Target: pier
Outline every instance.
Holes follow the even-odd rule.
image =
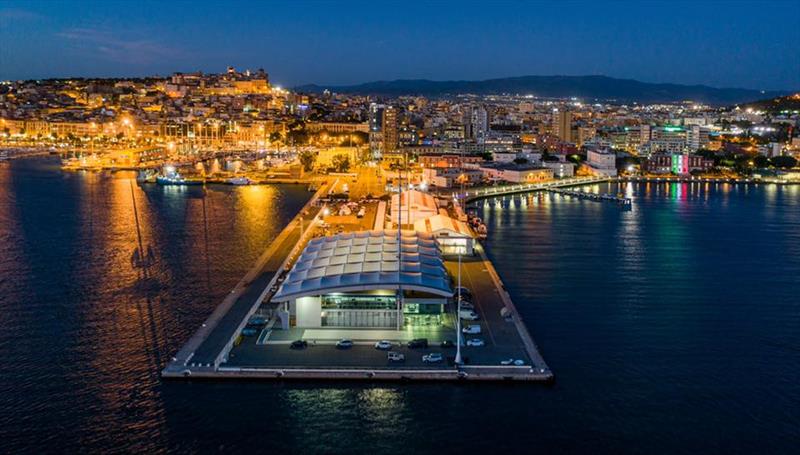
[[[630,208],[632,205],[632,198],[617,196],[609,194],[601,194],[575,190],[556,188],[548,188],[548,191],[555,194],[559,194],[565,196],[575,197],[580,199],[589,200],[597,202],[612,202],[625,207]]]
[[[212,372],[217,369],[250,316],[254,313],[276,281],[286,262],[310,228],[319,211],[315,205],[317,200],[327,190],[327,185],[322,185],[306,205],[269,246],[259,259],[256,264],[240,281],[177,354],[171,360],[161,374],[165,377],[188,376],[194,373]]]
[[[512,185],[503,185],[472,189],[456,195],[462,203],[466,203],[483,198],[500,196],[559,188],[564,188],[611,181],[615,178],[603,176],[598,176],[594,177],[578,177],[544,182]]]
[[[317,227],[324,225],[319,217],[325,210],[320,201],[337,183],[328,181],[320,187],[298,216],[287,226],[265,252],[254,267],[236,286],[162,371],[162,378],[187,379],[355,380],[378,381],[509,381],[550,383],[554,377],[529,332],[496,271],[480,245],[475,246],[475,256],[463,256],[460,266],[462,284],[471,290],[471,301],[480,317],[477,321],[463,321],[461,326],[475,325],[481,328],[479,336],[485,344],[478,347],[465,343],[475,335],[461,335],[463,364],[453,363],[456,348],[440,346],[443,340],[455,341],[457,315],[453,303],[449,303],[440,326],[408,325],[401,328],[337,327],[304,328],[283,326],[278,314],[283,305],[271,301],[278,286]],[[375,349],[375,341],[384,339],[393,342],[391,350],[405,356],[405,361],[397,364],[387,361],[387,352]],[[243,330],[254,315],[263,317],[269,321],[253,335],[243,336]],[[459,272],[459,261],[450,256],[443,261],[448,274],[455,278]],[[426,363],[421,357],[430,353],[442,353],[444,362]],[[337,349],[336,342],[344,338],[352,340],[353,346],[345,350]],[[421,338],[429,340],[429,346],[411,347],[409,341]],[[290,349],[290,343],[302,339],[308,343],[304,349]],[[367,210],[377,218],[381,203],[375,203],[378,207]],[[372,218],[363,220],[364,225],[378,225]]]

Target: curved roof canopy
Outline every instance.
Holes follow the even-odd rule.
[[[453,295],[440,252],[432,235],[403,230],[399,245],[402,260],[398,262],[398,233],[389,231],[361,231],[313,239],[307,245],[271,301],[281,302],[306,296],[327,294],[333,292],[346,292],[403,288],[448,297]]]

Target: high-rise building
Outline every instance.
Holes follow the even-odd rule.
[[[392,106],[386,106],[383,111],[382,120],[383,146],[383,152],[387,153],[395,151],[398,147],[399,140],[398,127],[398,116],[397,109]]]
[[[554,113],[554,133],[560,138],[562,142],[572,142],[572,112],[565,110],[556,110]]]
[[[382,131],[383,117],[383,113],[386,106],[382,104],[371,103],[369,110],[369,124],[370,132],[378,132]]]
[[[465,132],[464,133],[465,139],[470,139],[482,143],[486,137],[488,129],[488,115],[486,110],[483,106],[477,105],[479,106],[470,106],[465,109],[463,120]]]

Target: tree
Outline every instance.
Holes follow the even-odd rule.
[[[792,168],[797,166],[798,161],[794,157],[788,156],[782,155],[784,156],[777,156],[770,159],[771,163],[776,167],[783,168]]]
[[[514,163],[520,165],[526,164],[529,162],[528,159],[520,157],[521,158],[518,158],[514,159]]]
[[[340,172],[347,172],[351,166],[350,159],[347,155],[343,154],[338,154],[332,157],[331,164],[335,171]]]
[[[308,150],[303,150],[299,155],[299,160],[303,167],[306,172],[309,172],[313,170],[317,158],[316,154]]]
[[[283,138],[282,137],[281,133],[276,131],[277,132],[272,132],[269,136],[269,138],[270,142],[276,142],[281,140]]]
[[[769,159],[765,156],[760,154],[753,158],[754,167],[759,168],[764,168],[768,166],[769,164]]]

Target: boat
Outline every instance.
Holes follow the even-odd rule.
[[[246,177],[234,177],[226,180],[228,183],[234,185],[249,185],[252,183],[250,179]]]
[[[170,166],[165,168],[164,174],[156,176],[156,183],[160,185],[202,185],[204,182],[201,180],[188,180],[181,176],[175,169]]]

